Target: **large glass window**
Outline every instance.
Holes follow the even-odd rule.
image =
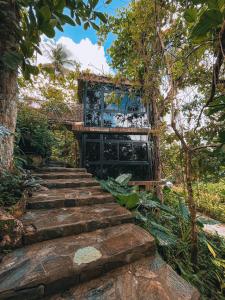
[[[106,84],[96,84],[86,83],[86,92],[84,93],[85,119],[85,126],[102,127],[132,127],[143,128],[149,127],[148,117],[148,113],[146,108],[143,104],[141,100],[140,92],[135,91],[131,90],[127,87],[123,87],[119,88],[112,85]]]
[[[129,173],[133,174],[133,180],[148,180],[153,179],[153,167],[152,142],[148,136],[136,135],[110,134],[83,134],[83,166],[96,176],[100,178],[107,178],[108,176],[115,177],[123,173]]]

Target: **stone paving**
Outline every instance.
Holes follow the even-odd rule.
[[[0,266],[0,299],[13,299],[30,300],[34,299],[65,300],[79,299],[94,300],[142,300],[146,299],[153,300],[192,300],[199,299],[198,291],[182,279],[156,255],[156,249],[154,239],[148,232],[133,223],[132,213],[117,204],[111,195],[101,190],[99,183],[88,174],[85,169],[80,169],[51,166],[39,169],[36,175],[43,179],[44,189],[35,193],[27,203],[27,212],[21,219],[24,227],[23,246],[4,256]]]

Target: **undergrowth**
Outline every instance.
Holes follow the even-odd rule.
[[[217,220],[225,223],[225,180],[223,179],[218,182],[214,183],[215,182],[210,182],[204,183],[206,182],[201,182],[195,185],[194,186],[194,194],[196,202],[197,207],[199,211]],[[183,189],[179,186],[174,186],[173,190],[184,196]]]
[[[7,172],[3,172],[0,176],[0,207],[7,207],[5,208],[12,206],[17,203],[20,199],[22,195],[25,190],[31,190],[35,188],[39,187],[39,181],[34,178],[30,173],[20,170],[16,169],[13,173]]]
[[[181,276],[197,288],[201,294],[201,300],[225,300],[225,241],[218,236],[207,236],[202,229],[204,225],[199,218],[196,220],[198,228],[198,260],[197,264],[193,265],[191,259],[191,230],[190,213],[183,198],[177,193],[168,189],[164,189],[165,203],[161,204],[153,194],[145,192],[138,192],[136,187],[131,188],[127,185],[130,178],[129,174],[124,174],[115,179],[109,178],[108,180],[100,182],[102,187],[106,190],[112,193],[120,204],[132,210],[136,217],[137,223],[146,229],[155,237],[158,250],[165,261]]]

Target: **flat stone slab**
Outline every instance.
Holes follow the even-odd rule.
[[[33,176],[42,178],[43,179],[71,179],[88,178],[92,178],[92,174],[83,172],[84,173],[72,172],[55,172],[57,173],[52,172],[48,173],[47,172],[45,173],[33,173]]]
[[[91,178],[85,178],[87,179],[82,178],[84,179],[50,179],[46,180],[41,184],[44,186],[51,189],[52,188],[59,188],[57,189],[64,188],[71,188],[82,187],[99,186],[99,184],[95,179]]]
[[[142,258],[155,252],[155,246],[154,239],[151,235],[141,228],[133,224],[124,224],[115,227],[97,230],[97,231],[62,238],[35,244],[17,250],[5,256],[1,264],[0,275],[0,299],[42,299],[46,296],[66,289],[72,286],[99,276],[113,269]]]
[[[89,187],[88,189],[84,188],[70,189],[65,189],[53,190],[53,189],[46,191],[37,192],[28,200],[27,205],[27,209],[46,209],[66,207],[70,207],[83,206],[97,204],[102,204],[115,202],[115,201],[112,195],[95,188]]]
[[[79,300],[197,300],[201,298],[197,290],[184,280],[169,266],[158,256],[153,257],[147,257],[112,271],[98,278],[74,287],[64,293],[45,298],[45,300],[70,300],[74,299]]]
[[[34,210],[28,211],[21,219],[24,226],[25,234],[24,232],[23,240],[24,244],[29,244],[42,241],[75,234],[79,234],[85,232],[93,231],[100,228],[104,228],[124,223],[132,222],[133,218],[132,214],[125,208],[115,203],[108,203],[110,204],[86,206],[70,208],[65,208],[45,210]]]
[[[80,173],[87,172],[85,168],[76,168],[60,167],[42,167],[37,169],[39,173],[52,172],[75,172]]]

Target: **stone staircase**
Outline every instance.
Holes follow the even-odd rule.
[[[154,239],[148,232],[133,224],[133,218],[130,212],[116,203],[111,195],[103,191],[97,181],[84,169],[80,169],[52,166],[39,169],[35,175],[42,178],[45,189],[34,194],[27,203],[27,212],[21,219],[24,225],[23,247],[16,250],[6,255],[0,265],[0,299],[40,299],[63,300],[77,299],[96,300],[137,300],[150,299],[154,300],[199,299],[199,295],[197,291],[180,277],[157,256]]]

